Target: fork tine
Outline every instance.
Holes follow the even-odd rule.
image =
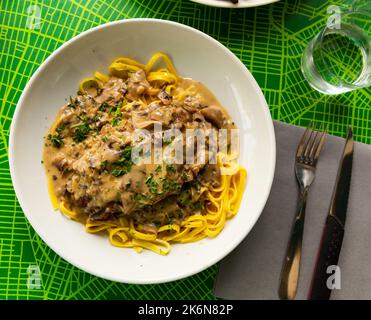
[[[304,158],[307,159],[308,159],[310,148],[311,144],[312,145],[315,140],[313,139],[312,141],[312,137],[314,137],[314,133],[316,130],[316,124],[314,123],[312,128],[311,131],[310,135],[305,147]]]
[[[308,126],[301,139],[298,145],[296,156],[298,158],[303,156],[304,152],[304,148],[307,136],[309,132],[311,127],[312,127],[312,121],[311,121]]]
[[[314,163],[316,163],[318,159],[320,153],[324,143],[325,137],[325,136],[327,133],[327,127],[326,125],[320,137],[320,140],[317,146],[315,151],[314,152]]]
[[[318,129],[317,129],[312,143],[310,147],[310,152],[308,158],[311,162],[314,162],[315,158],[314,159],[315,151],[320,141],[320,139],[318,139],[320,134],[323,130],[323,124],[321,124]]]

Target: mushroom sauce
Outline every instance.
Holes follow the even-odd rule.
[[[150,230],[169,223],[178,223],[191,214],[202,214],[205,203],[203,188],[211,185],[218,186],[221,178],[219,168],[214,164],[170,164],[164,161],[160,164],[134,164],[131,157],[134,143],[132,133],[137,129],[146,129],[153,132],[154,123],[161,123],[163,130],[179,128],[185,140],[185,129],[201,129],[206,132],[212,129],[231,128],[235,127],[230,117],[213,95],[204,85],[191,79],[179,78],[172,95],[163,89],[157,94],[158,100],[147,104],[144,96],[151,87],[143,70],[128,74],[126,79],[110,76],[108,81],[100,88],[90,88],[84,92],[80,92],[62,107],[53,126],[45,138],[43,161],[56,197],[76,213],[80,222],[112,220],[124,215],[145,226]],[[173,142],[163,140],[163,146]],[[186,140],[185,148],[190,147]],[[181,95],[190,88],[189,93]],[[212,156],[206,153],[206,158]]]

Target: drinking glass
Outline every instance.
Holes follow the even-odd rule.
[[[318,91],[325,94],[338,94],[361,88],[366,87],[371,85],[371,43],[370,39],[371,25],[371,12],[368,10],[352,11],[340,15],[338,19],[334,19],[334,23],[329,24],[312,39],[305,49],[302,58],[302,71],[304,76],[311,86]]]

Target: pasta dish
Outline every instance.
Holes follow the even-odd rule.
[[[106,233],[112,245],[125,248],[132,248],[139,252],[146,248],[164,256],[170,252],[170,243],[185,243],[197,241],[206,237],[215,237],[222,231],[227,220],[237,214],[245,187],[246,170],[238,164],[238,151],[234,147],[233,132],[237,130],[234,122],[212,93],[200,82],[179,75],[169,57],[163,53],[155,53],[146,65],[126,57],[117,58],[109,67],[108,75],[96,71],[93,77],[84,79],[80,83],[77,95],[69,98],[67,102],[59,111],[53,124],[45,137],[43,161],[47,174],[49,191],[53,207],[72,219],[84,224],[88,233]]]

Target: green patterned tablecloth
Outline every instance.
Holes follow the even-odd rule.
[[[348,125],[352,125],[356,140],[371,144],[371,124],[370,91],[365,89],[338,96],[325,96],[313,91],[304,80],[300,71],[301,54],[306,44],[322,27],[327,19],[326,11],[329,4],[341,4],[341,1],[297,0],[283,0],[275,4],[257,8],[232,10],[207,7],[193,3],[188,0],[86,0],[82,1],[74,0],[20,1],[0,0],[0,151],[0,299],[213,299],[212,286],[218,267],[214,266],[190,278],[166,284],[141,286],[121,284],[100,279],[77,269],[62,259],[44,244],[27,222],[17,201],[10,178],[7,151],[10,125],[16,104],[27,81],[40,64],[59,46],[76,35],[90,28],[110,21],[138,17],[147,17],[174,20],[194,27],[214,37],[233,51],[251,71],[262,88],[274,119],[305,126],[311,118],[328,124],[330,133],[343,136]],[[41,276],[40,288],[26,285],[29,274],[38,266]]]

